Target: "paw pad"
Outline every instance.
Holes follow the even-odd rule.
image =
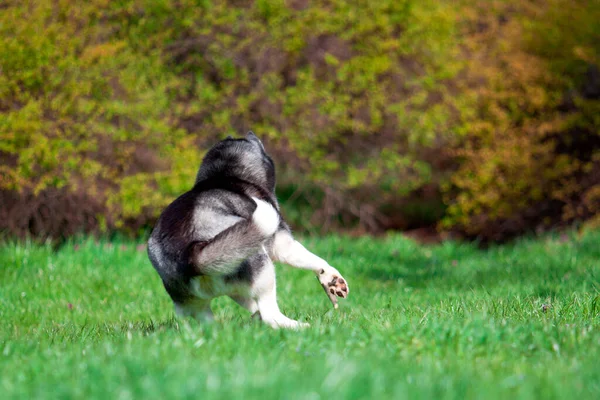
[[[338,308],[337,301],[337,297],[345,298],[348,296],[349,290],[348,286],[345,280],[340,276],[334,273],[329,276],[325,275],[326,270],[321,270],[320,273],[319,280],[323,288],[327,294],[330,300],[334,306],[334,308]]]

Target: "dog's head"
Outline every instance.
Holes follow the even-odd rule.
[[[218,177],[233,177],[244,180],[268,190],[273,193],[275,189],[275,169],[273,161],[266,151],[261,141],[251,130],[244,138],[234,138],[229,136],[224,140],[218,143],[209,150],[204,158],[196,178],[196,183],[206,179]]]

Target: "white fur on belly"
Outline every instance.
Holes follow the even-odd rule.
[[[253,222],[260,232],[266,236],[270,236],[274,234],[277,230],[280,222],[279,214],[271,204],[262,200],[253,197],[253,199],[257,205],[257,207],[252,216]]]

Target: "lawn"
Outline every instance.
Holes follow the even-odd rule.
[[[48,246],[10,243],[0,244],[0,388],[1,398],[84,398],[309,399],[370,399],[557,398],[600,399],[600,231],[584,234],[552,235],[479,251],[475,245],[448,242],[437,246],[421,246],[397,234],[383,239],[330,237],[306,239],[306,246],[328,260],[344,274],[351,286],[350,298],[342,302],[335,312],[313,275],[279,264],[278,287],[281,308],[287,316],[309,322],[313,326],[303,331],[275,331],[255,321],[229,299],[221,298],[213,302],[217,321],[210,325],[174,319],[172,306],[141,245],[132,241],[75,240],[54,251]]]

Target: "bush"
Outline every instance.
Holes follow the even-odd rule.
[[[0,161],[0,195],[2,214],[0,229],[12,234],[60,237],[79,231],[122,231],[135,233],[150,226],[167,203],[191,186],[204,151],[219,138],[252,129],[264,138],[279,167],[279,194],[295,228],[323,231],[356,228],[361,232],[431,226],[443,218],[442,227],[486,239],[501,239],[534,227],[590,218],[598,214],[598,91],[598,4],[560,0],[549,2],[443,2],[410,0],[349,3],[341,0],[173,1],[94,0],[87,2],[41,0],[31,3],[7,1],[0,16]]]
[[[600,44],[597,40],[600,30],[595,22],[600,16],[599,3],[554,1],[549,3],[529,2],[518,5],[500,2],[490,9],[487,3],[472,8],[465,18],[466,41],[465,50],[471,59],[466,76],[467,89],[465,93],[477,99],[478,106],[463,121],[462,130],[467,132],[466,139],[454,151],[460,162],[460,168],[452,177],[446,193],[446,200],[450,205],[443,225],[486,240],[501,240],[533,228],[546,229],[559,224],[588,219],[600,211],[597,193],[600,182],[600,123],[600,74],[599,65]]]
[[[159,54],[141,54],[120,32],[119,10],[113,10],[107,1],[94,1],[83,4],[66,1],[41,1],[28,4],[8,3],[1,14],[0,62],[3,72],[0,76],[0,106],[3,116],[0,122],[1,145],[0,149],[3,208],[7,218],[2,220],[0,227],[20,236],[27,234],[58,236],[80,231],[116,228],[126,212],[141,211],[121,193],[129,184],[128,178],[142,172],[159,176],[170,167],[159,156],[174,154],[185,134],[170,124],[171,111],[168,90],[176,81],[166,69]],[[80,212],[88,216],[95,222],[81,224]],[[51,211],[41,218],[36,207],[47,207]],[[145,197],[148,193],[141,190],[136,195]],[[197,163],[198,156],[189,160]]]
[[[283,188],[292,181],[297,187],[315,188],[320,203],[315,207],[330,219],[345,212],[372,229],[381,228],[378,207],[431,181],[434,174],[425,150],[442,147],[447,139],[444,83],[458,71],[450,41],[453,25],[444,8],[434,2],[388,1],[350,5],[340,0],[315,3],[266,1],[248,2],[110,2],[95,0],[83,6],[72,1],[47,1],[28,4],[8,3],[2,14],[0,105],[4,118],[0,128],[3,139],[0,156],[3,162],[1,185],[5,198],[54,197],[68,198],[74,209],[93,199],[98,220],[93,229],[136,229],[148,225],[174,196],[189,188],[203,152],[216,138],[253,129],[266,138],[280,163]],[[56,235],[74,230],[73,225],[61,231],[51,227],[80,223],[55,209],[47,226],[34,231]],[[34,233],[26,223],[1,222],[16,234]],[[7,211],[9,218],[28,202],[17,201]]]

